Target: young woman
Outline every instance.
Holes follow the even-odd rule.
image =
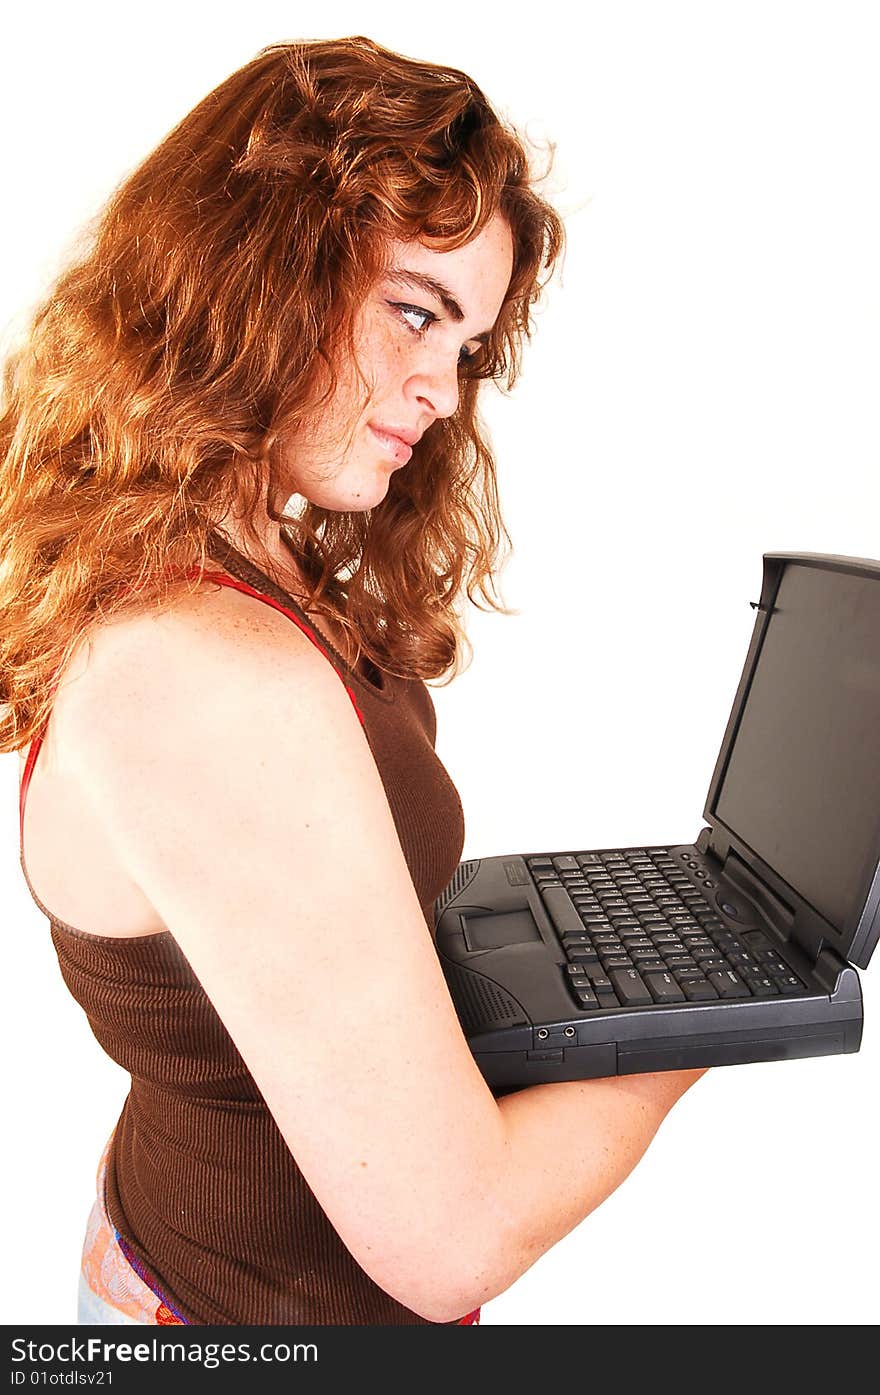
[[[532,307],[563,246],[561,221],[536,191],[523,145],[464,73],[404,58],[360,38],[270,47],[199,104],[114,195],[82,259],[58,281],[7,373],[0,503],[1,749],[20,752],[22,869],[50,928],[64,978],[105,1050],[131,1074],[131,1091],[103,1156],[83,1254],[80,1321],[251,1324],[457,1324],[469,1321],[622,1182],[697,1071],[535,1087],[494,1098],[469,1053],[432,944],[432,904],[453,875],[464,846],[461,803],[434,751],[435,717],[425,680],[454,675],[465,641],[460,604],[479,590],[488,602],[503,532],[491,453],[476,415],[481,379],[515,380]]]

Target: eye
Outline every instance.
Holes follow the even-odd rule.
[[[437,321],[437,316],[430,311],[411,305],[396,303],[391,303],[394,310],[396,310],[409,329],[418,336],[422,336],[430,324]],[[422,324],[413,324],[409,317],[413,317],[417,320],[421,320]]]
[[[390,307],[397,312],[409,330],[418,337],[422,338],[429,328],[431,324],[439,322],[439,317],[429,310],[409,304],[389,302]],[[477,357],[479,350],[470,352],[464,348],[460,351],[458,362],[462,364]],[[414,325],[412,319],[422,322]]]

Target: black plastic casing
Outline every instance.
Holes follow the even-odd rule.
[[[737,907],[738,919],[718,913],[738,930],[757,927],[779,942],[780,954],[811,989],[808,996],[733,1000],[582,1012],[574,1004],[565,981],[565,959],[553,927],[521,857],[496,856],[462,864],[439,905],[435,944],[468,1044],[489,1086],[504,1088],[649,1071],[771,1061],[858,1051],[862,1033],[862,997],[858,974],[832,951],[824,951],[815,965],[783,938],[739,889],[720,877],[717,897]],[[495,920],[499,913],[523,923],[522,940],[492,948],[469,948],[469,931],[485,917]],[[674,856],[684,855],[717,877],[718,868],[693,845],[667,846]],[[556,856],[572,850],[561,849],[540,855]],[[681,862],[689,877],[696,872]]]
[[[752,639],[703,810],[706,824],[693,844],[665,846],[699,888],[707,875],[715,885],[711,909],[736,930],[759,929],[777,945],[780,955],[810,990],[804,995],[584,1011],[576,1007],[565,982],[565,955],[526,865],[526,856],[571,855],[584,849],[489,857],[462,863],[435,905],[435,944],[468,1044],[488,1084],[501,1090],[527,1085],[652,1071],[791,1059],[859,1051],[862,1031],[862,993],[853,963],[865,968],[880,935],[880,791],[878,795],[878,834],[874,870],[860,893],[861,911],[852,925],[833,927],[717,818],[716,802],[785,567],[794,563],[880,579],[880,562],[819,554],[767,553]]]
[[[759,656],[786,567],[793,564],[873,579],[880,585],[880,562],[823,554],[781,552],[765,554],[761,596],[749,650],[709,788],[703,815],[709,830],[700,837],[703,845],[718,861],[731,881],[741,883],[747,894],[764,898],[766,914],[788,924],[788,934],[814,960],[825,946],[832,948],[841,958],[865,969],[880,937],[880,790],[878,794],[878,816],[871,872],[859,893],[859,916],[851,925],[834,926],[810,905],[730,829],[718,817],[716,805]]]

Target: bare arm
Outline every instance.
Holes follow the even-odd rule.
[[[64,747],[75,752],[76,773],[129,872],[173,932],[245,1061],[294,1157],[334,1227],[361,1266],[385,1291],[432,1321],[448,1321],[502,1291],[625,1179],[677,1097],[701,1074],[697,1071],[534,1087],[496,1101],[484,1082],[462,1032],[412,884],[378,771],[343,685],[326,660],[289,622],[242,596],[203,594],[178,611],[138,622],[112,650],[95,641],[88,701],[68,703]]]

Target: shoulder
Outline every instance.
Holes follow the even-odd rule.
[[[209,715],[228,705],[256,701],[262,707],[281,688],[290,695],[295,685],[307,708],[315,704],[343,714],[352,707],[341,675],[307,632],[281,611],[233,588],[206,581],[192,594],[181,598],[165,609],[141,611],[95,627],[79,643],[60,683],[55,707],[57,736],[71,750],[87,735],[114,730],[123,738],[152,720],[207,725]]]

